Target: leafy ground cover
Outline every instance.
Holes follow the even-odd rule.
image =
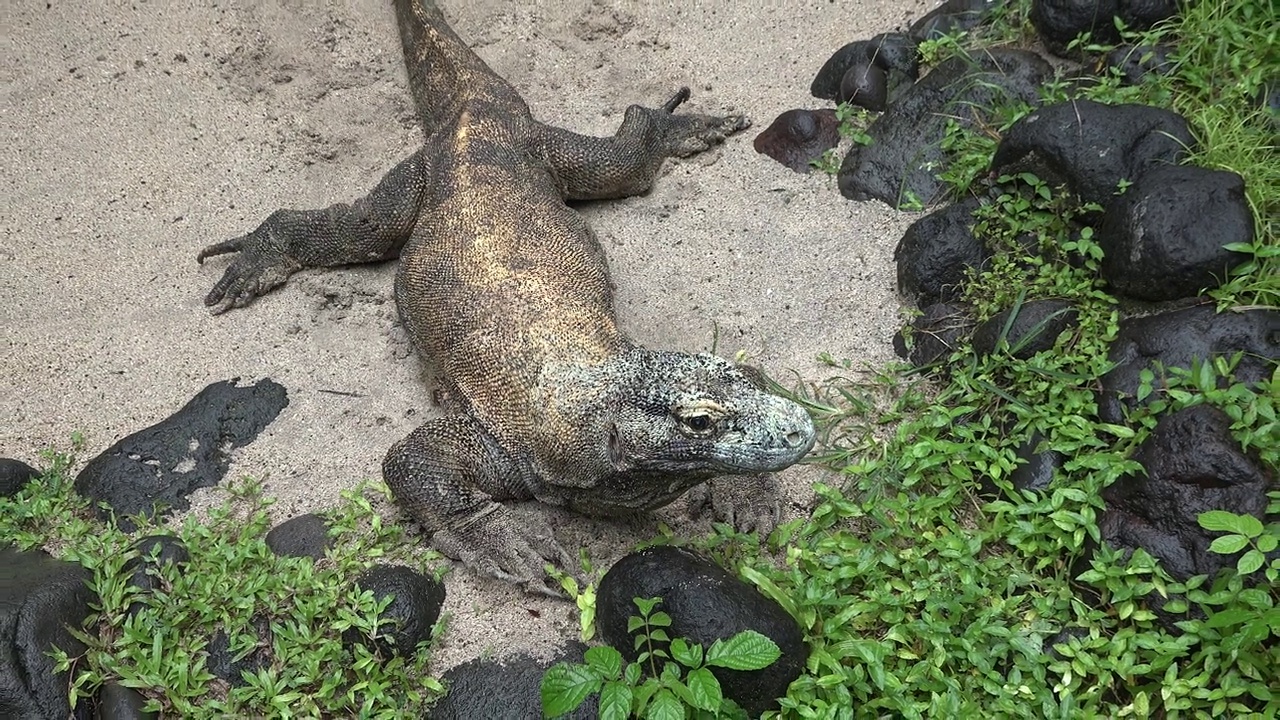
[[[345,494],[342,505],[329,516],[333,547],[323,560],[278,557],[267,548],[264,537],[271,524],[260,484],[250,480],[231,485],[228,500],[202,518],[191,516],[172,532],[188,549],[191,560],[181,567],[162,563],[148,572],[156,575],[157,589],[146,594],[129,585],[125,564],[140,555],[133,545],[141,536],[172,533],[143,520],[134,534],[95,520],[90,504],[73,491],[74,454],[49,452],[45,475],[12,498],[0,498],[0,541],[24,549],[47,546],[58,556],[89,568],[99,600],[79,637],[88,650],[80,655],[55,654],[61,669],[70,669],[72,699],[91,697],[108,681],[139,690],[165,717],[338,717],[397,718],[415,714],[444,690],[428,673],[426,645],[404,656],[384,652],[374,640],[385,640],[389,629],[379,616],[391,600],[352,590],[352,579],[377,561],[393,561],[429,572],[424,565],[439,557],[406,543],[399,525],[383,524],[373,505],[378,489],[363,486]],[[230,685],[210,672],[207,651],[216,632],[225,634],[234,661],[266,654],[269,659],[244,675],[244,684]]]
[[[841,485],[821,488],[811,517],[785,528],[772,539],[786,556],[782,566],[756,555],[741,572],[788,609],[806,629],[813,651],[808,670],[783,701],[783,717],[1273,717],[1280,712],[1279,560],[1267,564],[1264,553],[1276,549],[1280,526],[1218,512],[1201,517],[1202,526],[1223,533],[1212,549],[1229,554],[1249,548],[1233,572],[1176,583],[1147,553],[1121,554],[1099,545],[1100,489],[1140,468],[1130,455],[1164,413],[1206,402],[1230,415],[1234,436],[1274,469],[1280,459],[1279,370],[1260,387],[1231,382],[1232,358],[1220,358],[1191,369],[1168,369],[1167,388],[1141,390],[1159,397],[1118,426],[1098,420],[1095,392],[1119,318],[1118,304],[1097,278],[1101,252],[1087,232],[1073,237],[1067,230],[1075,205],[1071,197],[1031,176],[984,178],[1000,134],[1030,107],[990,108],[980,130],[951,125],[945,141],[952,163],[939,174],[958,194],[993,184],[998,199],[977,212],[975,227],[997,254],[990,266],[972,276],[965,295],[981,319],[1038,298],[1068,298],[1080,309],[1080,327],[1059,337],[1053,350],[1022,361],[1002,352],[980,360],[965,346],[952,355],[944,380],[897,368],[862,372],[851,363],[837,363],[845,376],[794,391],[825,424],[828,442],[822,460],[841,473]],[[1252,255],[1221,287],[1208,292],[1221,309],[1278,306],[1280,273],[1277,119],[1259,103],[1280,76],[1275,6],[1265,2],[1193,2],[1182,17],[1147,32],[1124,34],[1136,46],[1175,42],[1172,72],[1131,87],[1108,75],[1085,93],[1101,103],[1138,102],[1172,108],[1187,117],[1200,143],[1192,163],[1242,174],[1259,231],[1252,246],[1232,248]],[[1026,44],[1033,38],[1025,2],[1010,2],[992,27],[926,44],[924,52],[933,62],[993,45]],[[1034,433],[1069,459],[1048,490],[1040,495],[1014,491],[1008,483],[1017,447]],[[1189,611],[1183,620],[1163,624],[1150,607],[1152,594],[1167,598],[1166,612]],[[1038,239],[1043,258],[1028,258],[1016,238],[1029,233]],[[1087,64],[1109,49],[1085,40],[1075,46]],[[1049,100],[1066,99],[1064,83],[1047,89]],[[1280,512],[1280,493],[1271,493],[1270,514]]]

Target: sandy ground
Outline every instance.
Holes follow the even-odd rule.
[[[360,196],[419,142],[392,11],[387,0],[228,2],[94,2],[8,0],[0,5],[0,110],[4,195],[0,211],[0,358],[0,455],[35,461],[41,447],[66,448],[73,430],[87,435],[86,460],[120,438],[171,414],[205,385],[218,379],[271,377],[288,388],[291,404],[256,441],[236,454],[231,475],[266,476],[277,520],[335,505],[340,489],[378,476],[384,450],[433,413],[430,377],[395,326],[390,264],[303,273],[247,310],[213,318],[200,301],[227,265],[223,258],[198,267],[194,254],[206,244],[247,232],[278,207],[318,207]],[[492,67],[519,88],[539,118],[580,132],[611,135],[628,103],[660,104],[682,83],[694,87],[692,110],[749,114],[757,126],[705,156],[669,164],[650,195],[584,206],[610,257],[623,328],[647,346],[692,351],[711,348],[729,357],[742,350],[776,376],[825,377],[819,352],[876,365],[889,359],[898,312],[891,252],[912,216],[842,199],[829,176],[795,174],[752,150],[751,139],[784,109],[823,106],[806,92],[814,71],[841,44],[905,24],[933,6],[931,0],[867,0],[859,3],[782,0],[770,3],[476,0],[446,4],[452,25]],[[460,570],[448,575],[450,626],[437,657],[440,670],[479,655],[555,646],[573,634],[577,618],[569,603],[541,600]],[[555,520],[565,546],[587,545],[602,567],[654,532],[654,522],[623,524],[564,517]],[[817,471],[798,467],[783,476],[799,509]],[[683,534],[701,531],[676,504],[661,517]]]

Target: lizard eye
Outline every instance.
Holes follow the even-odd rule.
[[[690,430],[697,433],[703,433],[710,429],[712,424],[711,419],[707,414],[696,414],[682,418],[682,423]]]

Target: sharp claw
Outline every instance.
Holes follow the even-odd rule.
[[[674,110],[689,99],[691,95],[690,89],[686,86],[681,88],[664,104],[661,109],[669,114],[674,112]]]
[[[566,595],[562,592],[548,586],[545,582],[539,581],[530,581],[523,586],[526,592],[538,594],[555,599],[566,600]]]
[[[211,257],[239,251],[241,248],[243,238],[241,237],[207,246],[198,253],[196,259],[198,264],[203,264],[204,260]]]

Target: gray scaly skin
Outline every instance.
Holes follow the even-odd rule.
[[[252,233],[203,249],[197,259],[239,252],[205,300],[215,314],[246,305],[302,268],[401,259],[394,289],[400,317],[417,351],[438,368],[457,412],[426,423],[388,450],[383,475],[398,502],[418,520],[436,548],[482,573],[519,583],[529,591],[557,594],[545,584],[544,564],[571,565],[547,525],[517,520],[503,502],[535,499],[593,515],[625,514],[665,506],[692,487],[721,475],[748,475],[716,481],[717,511],[743,530],[769,531],[778,519],[776,484],[771,473],[798,462],[815,442],[813,423],[800,405],[763,391],[748,372],[716,356],[647,350],[634,344],[617,327],[605,257],[595,234],[565,200],[624,197],[647,191],[665,157],[697,154],[750,125],[746,118],[672,114],[689,96],[684,88],[658,110],[631,105],[614,137],[586,137],[537,122],[515,89],[489,69],[451,30],[433,2],[396,0],[410,84],[427,136],[424,146],[397,166],[364,199],[319,210],[277,210]]]

